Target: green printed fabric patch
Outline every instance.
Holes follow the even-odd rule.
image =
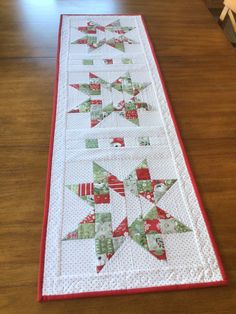
[[[128,58],[122,58],[122,63],[125,64],[132,64],[132,62],[133,64],[132,59]]]
[[[87,139],[85,140],[86,144],[85,143],[86,147],[87,148],[98,148],[98,139]]]
[[[138,137],[138,142],[140,146],[150,146],[150,141],[148,136],[144,137]]]
[[[83,65],[93,65],[94,63],[93,64],[93,59],[83,59]]]

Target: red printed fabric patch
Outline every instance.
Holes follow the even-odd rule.
[[[46,201],[41,249],[38,299],[42,301],[58,299],[164,290],[168,290],[220,285],[226,283],[223,267],[212,240],[199,197],[180,139],[154,54],[141,15],[63,15],[61,19],[58,55],[56,100],[54,106],[54,122],[50,149],[49,176],[46,193]]]

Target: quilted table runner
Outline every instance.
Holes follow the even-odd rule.
[[[218,285],[225,283],[225,277],[196,188],[163,84],[158,65],[141,16],[137,15],[62,15],[61,20],[59,38],[57,79],[53,118],[41,251],[38,300],[43,300],[117,294]]]

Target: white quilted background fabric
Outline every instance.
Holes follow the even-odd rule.
[[[56,122],[53,153],[49,212],[47,230],[43,286],[43,296],[63,295],[75,293],[119,290],[199,283],[214,282],[223,280],[219,267],[195,193],[184,160],[156,66],[140,16],[64,16],[62,26]],[[167,261],[157,259],[128,237],[100,273],[96,272],[95,240],[91,239],[65,241],[61,240],[67,233],[76,229],[78,225],[91,211],[91,207],[68,189],[65,185],[93,182],[93,161],[123,181],[146,157],[152,179],[177,179],[177,181],[158,203],[161,208],[189,227],[192,232],[169,234],[163,235],[167,256]],[[137,97],[151,106],[151,110],[139,112],[139,127],[114,112],[95,127],[90,127],[90,113],[67,113],[73,108],[90,97],[69,86],[69,84],[85,83],[89,84],[89,72],[94,73],[103,79],[111,83],[128,70],[134,82],[151,82],[149,86],[139,93]],[[107,25],[119,19],[122,26],[131,26],[135,28],[124,35],[133,40],[138,44],[125,44],[125,52],[105,45],[89,53],[87,45],[78,45],[70,43],[86,35],[76,30],[80,26],[85,26],[91,20],[101,25]],[[147,213],[151,207],[150,202],[143,198],[139,199],[129,192],[126,192],[126,199],[111,189],[110,194],[111,200],[109,204],[96,204],[96,212],[112,212],[112,228],[115,229],[127,215],[129,225],[142,213]],[[112,91],[102,88],[101,94],[92,98],[99,99],[106,105],[112,101],[116,103],[123,100],[128,100],[132,97],[124,92]],[[110,138],[124,138],[125,147],[111,147]],[[98,139],[98,148],[86,148],[85,139]],[[149,136],[150,146],[139,146],[138,138]],[[83,64],[83,59],[93,59],[92,65]],[[113,59],[113,64],[105,64],[103,59]],[[123,59],[131,59],[132,63],[125,64]],[[115,33],[106,34],[108,41]]]

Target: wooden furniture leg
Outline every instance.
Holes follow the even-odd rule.
[[[219,18],[222,22],[225,18],[228,12],[229,8],[226,6],[224,6],[224,7]]]
[[[235,34],[236,32],[236,22],[232,11],[229,9],[228,12],[229,17],[231,21]]]

